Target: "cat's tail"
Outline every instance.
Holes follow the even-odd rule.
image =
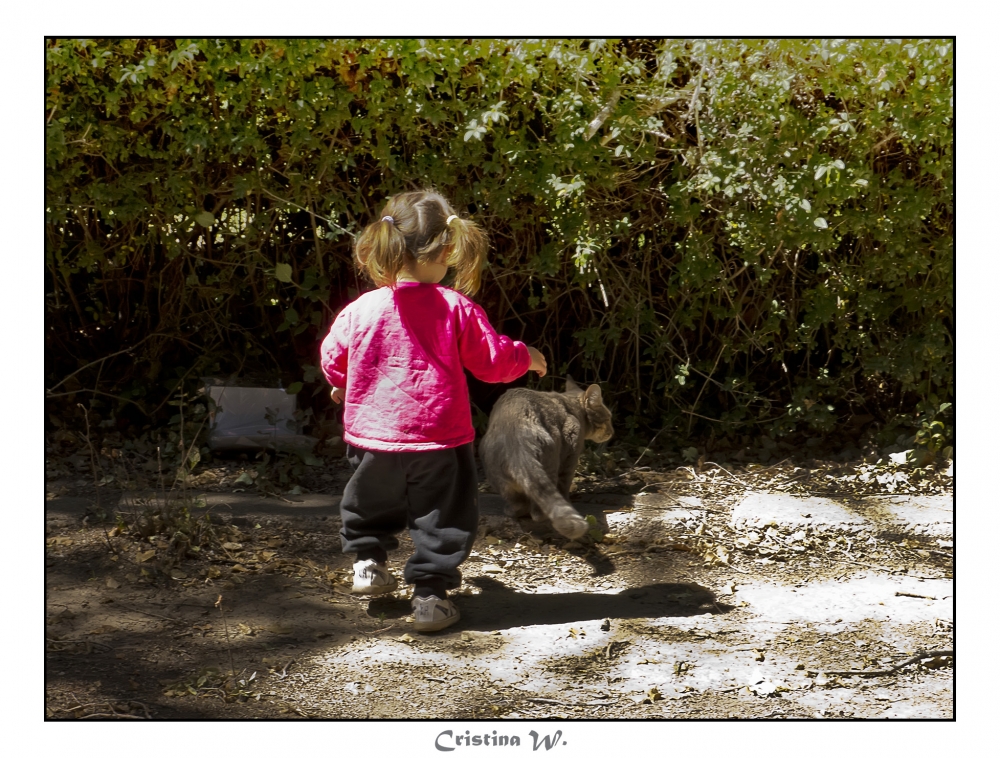
[[[589,527],[586,521],[561,493],[540,461],[526,451],[522,450],[517,453],[517,459],[510,467],[509,473],[516,484],[523,492],[551,522],[556,531],[570,539],[576,539],[585,535]]]

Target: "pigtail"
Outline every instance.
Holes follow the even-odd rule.
[[[359,236],[355,243],[354,253],[356,264],[373,282],[376,286],[393,286],[402,267],[406,250],[406,242],[404,236],[396,226],[391,216],[384,216],[381,220],[368,225]]]
[[[437,193],[429,190],[402,193],[389,199],[379,221],[368,225],[355,241],[354,254],[357,265],[377,286],[394,286],[406,260],[422,261],[436,260],[444,247],[448,251],[446,262],[453,276],[452,288],[470,296],[479,290],[488,245],[487,238],[480,226],[453,213],[447,200]]]
[[[453,288],[469,296],[478,292],[481,282],[481,272],[485,261],[488,243],[486,235],[478,224],[455,215],[451,217],[447,227],[448,243],[451,249],[446,262],[454,273]]]

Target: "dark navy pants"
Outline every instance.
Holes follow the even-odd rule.
[[[453,589],[460,585],[461,574],[457,567],[466,560],[474,544],[479,518],[477,480],[473,445],[469,443],[455,448],[418,452],[384,452],[364,450],[348,445],[347,456],[354,473],[346,486],[340,507],[342,521],[341,538],[344,553],[379,554],[399,547],[395,535],[408,527],[415,549],[404,570],[404,578],[407,583]]]

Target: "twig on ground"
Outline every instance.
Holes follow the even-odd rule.
[[[79,638],[70,638],[58,640],[46,638],[46,642],[58,645],[66,643],[75,643],[87,645],[91,645],[105,649],[111,649],[111,646],[94,640],[83,639]],[[58,649],[51,652],[61,652]]]
[[[733,563],[726,563],[725,565],[730,568],[738,572],[738,573],[747,574],[747,575],[751,573],[749,570],[741,568],[737,566]]]
[[[694,505],[683,502],[676,496],[669,492],[657,491],[656,494],[671,498],[677,504],[664,506],[660,505],[652,506],[652,510],[671,509],[701,510],[721,515],[725,515],[725,511],[709,508],[705,506]],[[636,495],[643,494],[647,488],[664,486],[668,487],[672,485],[670,482],[654,482],[644,486]],[[642,510],[642,506],[638,504],[632,507],[635,510]],[[649,508],[650,506],[644,506]]]
[[[144,711],[148,720],[152,719],[149,709],[147,705],[139,701],[129,701],[129,706],[136,705],[141,707]]]
[[[825,555],[816,554],[814,557],[837,562],[848,563],[878,570],[890,573],[899,573],[900,569],[895,569],[888,567],[871,564],[853,560],[840,559]],[[907,572],[905,576],[921,579],[931,580],[945,578],[947,577],[934,577],[914,574]]]
[[[222,608],[222,595],[220,594],[217,599],[215,605],[219,610],[223,620],[224,628],[231,667],[231,675],[235,677],[235,668],[232,651],[230,637],[229,637],[227,621]]]
[[[115,604],[122,608],[129,611],[168,621],[172,623],[180,624],[182,621],[157,614],[148,612],[122,604]]]
[[[785,458],[777,463],[762,469],[759,471],[753,473],[759,474],[770,470],[778,467],[782,465],[790,460],[790,458]]]
[[[938,598],[932,596],[928,596],[912,593],[896,591],[894,596],[901,597],[909,597],[922,599],[937,600]]]
[[[635,470],[636,467],[644,455],[648,452],[658,436],[664,431],[666,427],[664,427],[654,435],[650,441],[630,468],[629,471]]]
[[[932,549],[927,549],[923,549],[927,552],[934,555],[938,555],[949,558],[953,560],[955,554],[944,551]]]
[[[779,490],[784,489],[790,486],[800,480],[809,476],[812,472],[804,472],[786,480],[779,485],[775,486],[774,489]]]
[[[711,461],[706,461],[704,465],[711,465],[716,467],[727,474],[743,487],[749,490],[750,486],[741,479],[735,475],[727,469],[719,464]]]
[[[128,701],[124,707],[140,706],[143,710],[146,716],[138,716],[125,712],[119,712],[113,702],[80,704],[71,708],[63,709],[54,709],[53,712],[71,713],[78,710],[90,708],[108,710],[100,710],[77,717],[78,720],[98,718],[113,718],[139,720],[152,720],[149,709],[144,703],[137,701]],[[74,695],[74,700],[79,701]]]
[[[949,656],[954,657],[954,650],[933,650],[931,651],[919,651],[914,655],[898,664],[887,669],[869,670],[829,671],[809,670],[809,673],[823,673],[829,676],[878,676],[891,675],[903,668],[925,658],[931,658]]]
[[[68,713],[74,711],[87,708],[102,706],[104,704],[98,703],[88,703],[86,704],[80,704],[71,708],[64,709],[60,708],[54,709],[56,713],[57,712],[64,712]],[[79,700],[71,692],[71,696],[79,703]]]
[[[384,632],[394,628],[397,625],[392,624],[384,628],[371,631],[367,631],[358,629],[362,634],[372,635]]]

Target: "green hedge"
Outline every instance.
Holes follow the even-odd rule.
[[[52,414],[85,397],[107,417],[134,412],[157,424],[173,392],[204,374],[277,373],[319,401],[326,392],[315,365],[317,344],[336,310],[365,286],[350,264],[351,235],[373,219],[387,193],[433,185],[488,229],[492,248],[481,299],[497,327],[546,351],[553,374],[604,381],[621,426],[645,437],[664,428],[673,440],[712,431],[715,436],[829,432],[860,416],[887,422],[940,406],[953,398],[953,44],[951,40],[113,40],[48,40],[46,108],[46,376]]]

